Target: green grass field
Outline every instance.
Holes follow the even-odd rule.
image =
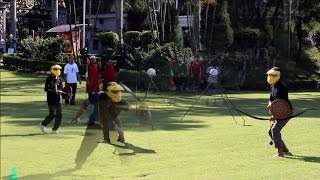
[[[85,98],[84,90],[85,84],[80,85],[77,97],[77,106],[64,107],[60,135],[41,135],[38,126],[47,114],[46,98],[43,89],[45,77],[18,73],[1,70],[1,179],[8,179],[11,167],[16,167],[18,179],[44,180],[55,179],[179,179],[320,179],[320,111],[310,111],[290,121],[284,129],[282,135],[293,155],[285,158],[274,158],[275,148],[269,145],[269,139],[268,135],[269,121],[259,121],[243,116],[246,125],[238,114],[234,113],[236,124],[222,98],[218,95],[204,95],[180,123],[181,118],[199,95],[166,93],[161,96],[174,102],[169,106],[157,93],[150,93],[146,99],[152,111],[153,120],[152,125],[141,125],[138,119],[127,112],[122,112],[121,117],[125,132],[126,144],[115,142],[116,134],[112,133],[112,140],[113,145],[98,143],[102,138],[102,131],[98,129],[87,129],[85,123],[87,119],[87,114],[83,114],[81,123],[74,125],[69,124],[71,118],[78,109],[81,101]],[[263,92],[236,92],[227,94],[236,107],[256,116],[267,117],[266,105],[269,96],[267,91]],[[291,92],[289,95],[296,113],[308,108],[320,108],[320,92]],[[136,102],[128,93],[123,95],[132,102]],[[46,128],[50,131],[52,123]],[[144,96],[143,92],[139,94],[140,98]]]

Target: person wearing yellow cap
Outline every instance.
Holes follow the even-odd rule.
[[[112,129],[109,125],[108,121],[111,119],[114,126],[114,129],[117,130],[118,134],[118,141],[123,142],[125,141],[124,137],[124,133],[122,129],[119,114],[121,110],[128,110],[129,108],[129,104],[126,100],[122,99],[121,92],[125,90],[117,83],[115,82],[109,82],[106,86],[106,91],[101,93],[100,93],[98,102],[99,116],[99,117],[103,131],[103,142],[108,143],[110,143],[109,132],[110,129]],[[76,123],[80,121],[80,117],[85,110],[87,108],[83,108],[84,105],[89,103],[89,100],[84,100],[83,105],[73,118],[71,122],[72,124]]]
[[[122,86],[115,82],[109,82],[106,86],[105,92],[101,92],[99,96],[98,105],[99,113],[99,118],[103,132],[103,138],[102,143],[110,143],[110,139],[109,132],[111,129],[115,129],[118,133],[118,137],[117,141],[123,142],[125,141],[124,134],[121,123],[119,115],[122,110],[128,111],[128,110],[136,115],[141,117],[140,114],[146,115],[143,117],[145,121],[151,121],[151,114],[147,104],[142,104],[138,107],[131,106],[128,101],[122,98],[122,92],[125,90]],[[76,123],[80,121],[80,118],[79,118],[84,111],[81,108],[76,114],[76,116],[72,119],[71,123]]]
[[[269,85],[270,83],[270,96],[268,104],[267,108],[268,107],[269,109],[272,103],[272,102],[278,99],[281,99],[287,102],[289,104],[292,114],[292,106],[290,101],[288,97],[288,88],[280,79],[281,72],[279,68],[277,67],[273,67],[266,73],[267,75],[267,81]],[[289,153],[289,151],[281,137],[281,131],[285,125],[286,125],[290,118],[280,119],[276,119],[272,116],[271,115],[272,124],[269,130],[269,135],[273,141],[276,149],[277,149],[277,153],[276,156],[279,157],[284,157],[284,154]]]
[[[129,103],[126,99],[122,99],[122,91],[124,91],[123,87],[118,84],[119,83],[113,82],[109,82],[107,85],[106,89],[106,93],[104,93],[100,94],[99,101],[100,99],[99,106],[99,116],[101,123],[101,124],[103,131],[103,142],[106,143],[110,143],[109,130],[113,128],[108,126],[110,126],[109,120],[110,122],[111,118],[113,123],[114,128],[118,133],[118,137],[117,141],[123,142],[125,141],[124,134],[121,123],[119,115],[121,110],[129,110]]]
[[[54,119],[55,119],[54,124],[52,130],[52,134],[59,134],[59,132],[57,131],[60,126],[62,117],[62,110],[60,102],[60,95],[62,91],[63,87],[62,79],[59,77],[61,73],[61,69],[62,69],[60,65],[53,65],[51,68],[51,73],[46,79],[44,90],[47,94],[47,101],[49,113],[46,117],[44,121],[42,121],[39,125],[40,130],[42,134],[47,134],[46,129],[45,127]]]

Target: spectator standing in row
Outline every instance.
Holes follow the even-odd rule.
[[[103,70],[103,91],[106,91],[107,85],[110,82],[114,82],[115,80],[115,72],[116,74],[115,66],[115,62],[111,60],[107,60],[105,64]]]
[[[87,85],[87,91],[89,99],[90,105],[91,103],[94,107],[94,109],[91,114],[89,118],[88,126],[91,126],[95,124],[96,119],[98,111],[98,107],[97,104],[98,102],[100,89],[99,88],[100,79],[99,78],[99,66],[97,63],[97,59],[95,56],[91,56],[87,61],[88,70]]]
[[[192,61],[190,66],[189,68],[189,72],[191,76],[191,82],[192,86],[194,89],[199,87],[202,71],[202,61],[201,63],[200,58],[199,56],[195,56],[197,57]]]
[[[64,72],[66,85],[64,86],[69,86],[71,87],[73,96],[72,97],[70,102],[70,105],[75,105],[75,99],[77,86],[77,82],[79,82],[80,85],[81,83],[81,78],[80,76],[78,67],[76,63],[74,63],[74,57],[72,56],[71,55],[68,61],[68,65],[67,63],[64,67]],[[66,106],[67,105],[69,104],[69,99],[66,99],[65,102]]]

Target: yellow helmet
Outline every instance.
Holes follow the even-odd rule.
[[[121,100],[121,91],[125,91],[124,90],[118,83],[114,82],[110,82],[107,84],[106,93],[114,102],[120,102]]]
[[[58,77],[59,75],[60,77],[61,71],[59,71],[63,68],[61,66],[56,64],[56,65],[51,66],[51,73]]]
[[[270,69],[266,74],[268,75],[267,77],[267,81],[270,85],[274,85],[277,81],[279,81],[281,73],[279,68],[278,67],[274,67]]]

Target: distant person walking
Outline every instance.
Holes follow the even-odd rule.
[[[81,78],[80,76],[78,67],[76,63],[74,63],[74,57],[72,56],[71,55],[68,61],[68,65],[67,63],[64,67],[64,71],[66,86],[70,86],[71,87],[73,96],[72,97],[70,102],[70,105],[75,105],[75,100],[77,85],[77,83],[78,81],[80,85],[81,83]],[[67,105],[69,104],[69,99],[66,99],[65,102],[66,106]]]
[[[44,85],[44,90],[47,94],[47,102],[48,106],[49,114],[45,119],[45,120],[40,123],[39,126],[41,133],[46,134],[46,129],[45,127],[54,119],[55,119],[53,128],[52,129],[52,134],[59,134],[58,131],[57,131],[61,123],[62,115],[62,111],[60,101],[60,94],[63,88],[62,79],[59,77],[60,75],[61,66],[57,65],[55,65],[51,67],[51,75],[46,78],[45,87]]]

